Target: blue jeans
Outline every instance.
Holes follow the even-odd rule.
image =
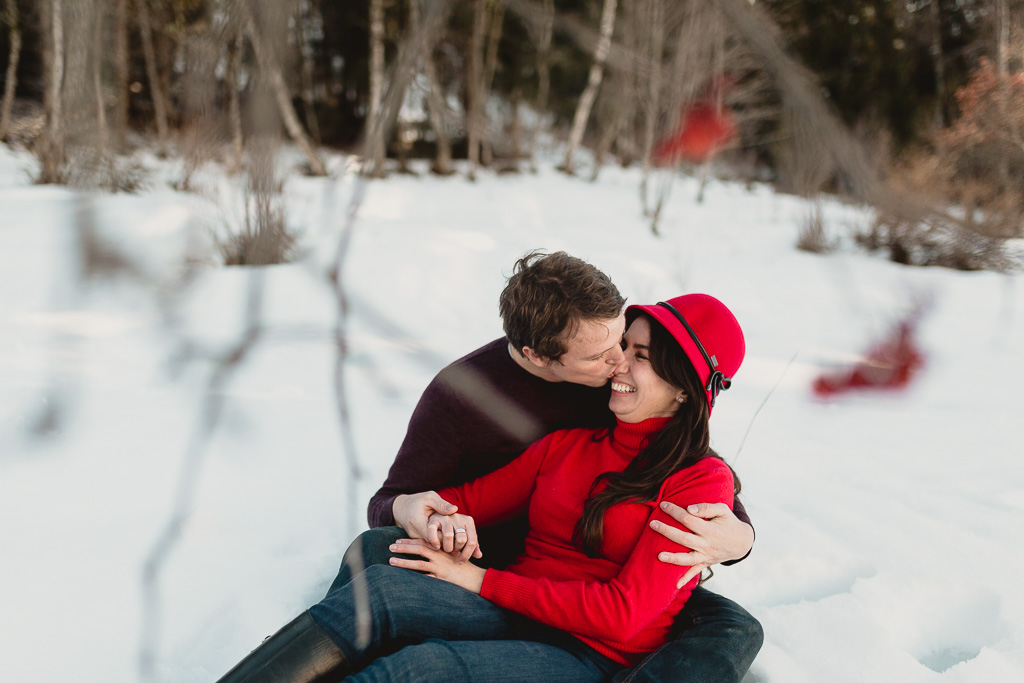
[[[322,601],[308,610],[316,622],[344,653],[356,671],[347,681],[527,681],[544,680],[600,683],[622,667],[566,633],[529,620],[456,585],[404,569],[375,564],[351,581],[331,591]],[[355,603],[359,583],[367,590],[368,640],[359,644]]]
[[[688,681],[703,683],[738,683],[751,665],[763,642],[763,631],[759,622],[739,605],[702,587],[697,587],[677,619],[672,639],[633,668],[620,670],[614,678],[615,683],[662,683]],[[349,548],[334,582],[328,591],[328,596],[351,580],[357,554],[361,556],[361,567],[387,565],[392,554],[387,546],[407,534],[399,527],[381,527],[364,532]]]

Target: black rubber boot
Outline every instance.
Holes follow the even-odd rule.
[[[342,652],[328,636],[318,627],[307,610],[267,639],[221,678],[217,683],[336,683],[351,671],[348,661]]]

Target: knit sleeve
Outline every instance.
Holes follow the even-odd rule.
[[[437,492],[444,500],[457,506],[460,513],[470,515],[478,527],[490,526],[526,514],[538,475],[554,443],[558,442],[566,432],[555,432],[544,437],[530,445],[523,453],[511,462],[489,474],[457,487],[448,487]]]
[[[367,514],[370,528],[394,524],[392,505],[397,495],[438,489],[450,482],[464,454],[462,431],[470,419],[469,410],[445,380],[443,374],[434,378],[422,395],[411,417],[405,437],[385,482],[369,502]]]
[[[583,636],[620,643],[629,641],[667,609],[680,592],[675,586],[687,568],[660,562],[657,558],[659,552],[679,552],[679,546],[650,528],[650,520],[674,523],[655,503],[632,552],[617,576],[609,581],[559,581],[521,576],[507,571],[489,569],[485,575],[481,595],[499,605],[546,624]],[[658,501],[667,500],[683,507],[700,502],[721,502],[733,506],[733,479],[730,469],[718,458],[706,458],[696,464],[674,475],[666,484]],[[605,534],[616,533],[617,529],[609,524],[610,510],[605,519]],[[697,584],[696,577],[682,589],[688,595]]]

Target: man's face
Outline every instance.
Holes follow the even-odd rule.
[[[567,341],[567,352],[558,360],[549,362],[547,368],[560,380],[595,387],[603,386],[623,361],[624,356],[621,344],[625,329],[625,317],[621,314],[614,319],[585,321],[581,324],[575,336]]]

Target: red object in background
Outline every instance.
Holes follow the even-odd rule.
[[[654,161],[659,164],[671,164],[681,160],[695,162],[704,161],[729,142],[736,135],[736,126],[731,110],[709,102],[698,102],[682,112],[680,127],[667,138],[659,142],[654,152]]]
[[[872,348],[865,359],[846,371],[823,374],[813,382],[813,391],[818,397],[826,398],[853,390],[868,389],[897,390],[905,388],[909,382],[924,363],[924,356],[915,339],[917,317],[916,312],[900,323],[893,334]]]

